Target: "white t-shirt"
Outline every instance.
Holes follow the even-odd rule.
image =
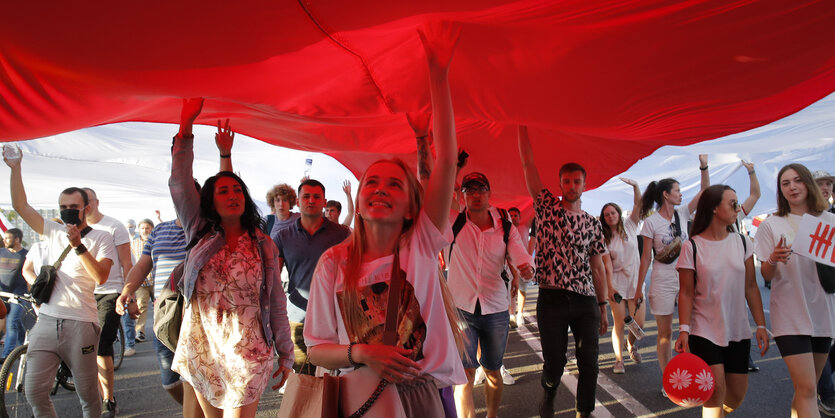
[[[693,297],[693,307],[690,321],[691,335],[697,335],[723,347],[728,346],[730,341],[738,342],[752,337],[746,310],[745,287],[745,262],[754,252],[753,243],[746,237],[742,238],[738,233],[730,233],[723,241],[711,241],[700,236],[692,237],[697,246],[696,253],[697,261],[694,269],[692,244],[689,240],[684,243],[676,267],[678,269],[696,270],[695,290]],[[745,247],[741,239],[746,239]]]
[[[525,264],[533,266],[533,259],[523,244],[516,228],[509,228],[508,244],[504,243],[504,231],[499,212],[492,206],[489,211],[493,221],[493,227],[483,230],[468,218],[458,234],[450,257],[448,245],[444,250],[445,259],[448,260],[448,285],[458,308],[473,314],[478,300],[483,315],[506,311],[510,303],[509,284],[505,283],[501,276],[508,258],[513,267]],[[449,220],[454,223],[457,213]]]
[[[103,214],[102,218],[97,224],[89,224],[93,229],[103,231],[109,234],[113,239],[113,244],[114,248],[124,244],[130,245],[130,237],[127,228],[118,220]],[[122,268],[119,257],[118,251],[116,251],[112,266],[107,280],[104,284],[96,286],[95,294],[106,294],[121,293],[124,286],[124,278],[122,272]]]
[[[777,270],[772,282],[770,305],[772,332],[775,336],[790,335],[809,335],[815,337],[835,337],[835,294],[826,294],[819,281],[814,260],[793,254],[786,264],[776,263]],[[802,216],[790,214],[786,217],[769,216],[759,226],[756,234],[755,249],[758,258],[765,263],[770,256],[780,239],[781,234],[785,234],[787,244],[791,245],[796,235],[797,228],[800,224]],[[835,215],[825,212],[818,217],[835,223]]]
[[[670,220],[665,219],[657,212],[645,219],[641,232],[641,236],[652,238],[653,247],[656,253],[662,252],[666,246],[672,242],[674,238],[674,234],[672,225],[675,223],[675,216]],[[653,259],[650,290],[651,294],[654,290],[678,290],[679,286],[678,274],[675,261],[669,264],[664,264]],[[675,210],[679,215],[681,230],[681,237],[682,243],[688,240],[687,229],[687,223],[692,218],[687,204],[678,206]],[[644,251],[652,251],[648,248],[644,248]]]
[[[631,218],[624,218],[624,230],[627,237],[625,241],[618,233],[614,232],[608,247],[609,254],[611,258],[613,267],[613,276],[612,281],[614,289],[625,299],[633,299],[636,291],[638,277],[640,264],[640,258],[638,250],[638,236],[637,238],[638,225],[633,222]]]
[[[449,226],[442,232],[438,230],[425,213],[421,211],[411,238],[406,246],[400,250],[401,269],[406,273],[404,292],[406,299],[401,304],[401,310],[405,309],[406,313],[399,323],[398,330],[407,329],[412,337],[401,343],[405,348],[417,348],[415,359],[423,372],[431,375],[440,382],[441,386],[466,383],[467,379],[448,321],[439,282],[438,252],[452,240],[452,232]],[[368,307],[364,315],[368,321],[362,335],[351,338],[346,329],[341,307],[344,278],[344,268],[347,257],[346,246],[338,245],[327,250],[320,258],[312,279],[304,332],[305,344],[309,347],[328,343],[347,344],[355,340],[373,342],[382,341],[388,290],[393,257],[387,256],[362,264],[358,286],[363,305]]]
[[[75,251],[71,249],[58,270],[58,275],[49,302],[41,305],[40,313],[60,319],[67,319],[98,324],[98,312],[94,292],[96,281],[85,269]],[[43,237],[49,243],[48,254],[45,259],[50,264],[54,264],[69,244],[66,234],[66,226],[45,219]],[[112,260],[117,258],[112,238],[108,233],[98,230],[91,230],[81,241],[97,261],[106,258]]]

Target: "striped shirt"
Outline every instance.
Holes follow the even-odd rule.
[[[175,221],[169,221],[158,224],[153,230],[145,244],[142,254],[151,256],[154,267],[152,271],[154,278],[154,295],[158,296],[174,268],[185,259],[186,252],[185,248],[187,245],[183,228],[177,225]]]

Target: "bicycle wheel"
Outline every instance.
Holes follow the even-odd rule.
[[[7,358],[0,370],[0,380],[3,384],[2,398],[0,396],[0,414],[2,418],[31,417],[34,415],[31,408],[26,400],[24,389],[24,380],[26,364],[26,356],[28,345],[22,345],[13,350]]]
[[[70,391],[76,391],[75,387],[74,382],[71,371],[67,365],[62,361],[57,372],[56,379],[59,385]]]
[[[119,369],[122,363],[125,349],[125,335],[124,330],[122,326],[121,321],[119,321],[118,331],[116,339],[115,338],[113,347],[114,351],[113,358],[114,371]]]

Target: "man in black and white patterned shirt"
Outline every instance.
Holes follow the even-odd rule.
[[[565,368],[569,325],[575,337],[576,356],[579,373],[577,389],[576,412],[578,417],[589,417],[594,408],[598,368],[599,336],[604,335],[608,328],[606,309],[607,292],[602,255],[607,252],[603,240],[602,228],[598,220],[580,209],[580,198],[585,187],[586,173],[580,164],[570,163],[561,166],[559,173],[562,200],[544,188],[535,165],[526,127],[519,127],[519,149],[528,190],[534,201],[537,228],[536,235],[538,242],[536,258],[537,269],[535,279],[539,286],[537,305],[537,320],[540,333],[544,364],[541,382],[545,392],[540,408],[540,416],[553,416],[556,391]]]

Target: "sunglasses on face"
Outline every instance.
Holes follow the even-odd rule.
[[[465,187],[462,189],[463,193],[467,194],[478,193],[485,193],[490,190],[487,186],[481,185],[476,185],[478,186],[473,186]]]
[[[732,207],[734,211],[737,211],[739,209],[740,205],[737,200],[734,200],[730,202],[731,206]]]

